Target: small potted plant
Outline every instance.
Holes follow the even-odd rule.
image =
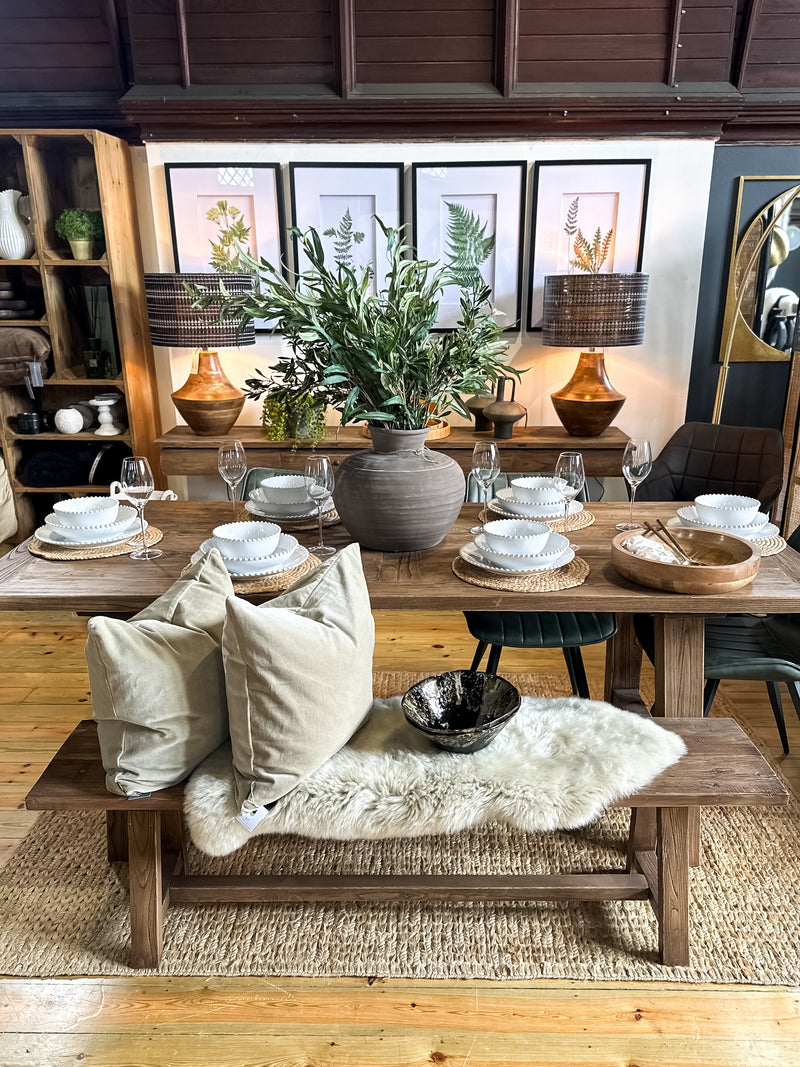
[[[101,240],[105,237],[102,216],[99,210],[91,211],[75,208],[66,208],[55,222],[55,231],[58,236],[64,238],[69,243],[73,256],[77,260],[92,260],[94,240]]]
[[[247,396],[255,400],[263,396],[262,413],[262,429],[267,438],[274,441],[293,440],[293,452],[300,440],[309,441],[315,446],[321,442],[325,434],[326,397],[321,387],[315,389],[308,384],[291,383],[275,376],[266,375],[256,368],[255,373],[258,377],[247,379],[243,385]]]

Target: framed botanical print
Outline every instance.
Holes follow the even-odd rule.
[[[469,286],[475,279],[482,279],[492,291],[491,300],[499,313],[498,320],[504,329],[518,329],[520,321],[522,254],[525,201],[526,164],[521,160],[486,163],[459,162],[413,164],[412,172],[414,242],[418,258],[448,264],[458,282],[446,287],[441,301],[437,323],[438,328],[454,328],[460,320],[460,287]]]
[[[639,160],[551,161],[535,163],[534,178],[528,329],[541,329],[544,279],[547,275],[577,273],[629,273],[641,270],[651,161]]]
[[[403,223],[403,165],[398,163],[377,164],[359,163],[291,163],[290,173],[292,225],[303,232],[312,227],[320,234],[327,264],[343,263],[358,273],[368,266],[372,269],[372,291],[379,289],[386,262],[387,243],[376,217],[386,226],[397,229]],[[308,260],[295,236],[294,240],[295,266],[299,274],[310,267]]]
[[[277,268],[281,268],[285,251],[282,195],[279,163],[167,163],[165,169],[175,268],[177,272],[221,273],[238,273],[241,269],[238,248],[244,248],[255,257],[266,259]],[[255,320],[256,329],[268,329],[271,325],[263,320]]]

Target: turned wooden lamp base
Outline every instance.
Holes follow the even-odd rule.
[[[230,431],[243,408],[245,397],[244,393],[230,382],[223,371],[216,351],[204,349],[196,353],[192,371],[184,385],[171,395],[175,406],[194,433],[203,436],[222,436]]]
[[[611,423],[627,398],[614,389],[606,375],[603,352],[593,351],[583,351],[580,356],[575,372],[569,382],[551,397],[557,416],[570,435],[584,437],[595,437],[603,433]]]

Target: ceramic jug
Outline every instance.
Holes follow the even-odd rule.
[[[19,212],[19,201],[23,194],[19,190],[7,189],[0,192],[0,259],[28,259],[33,251],[34,243],[27,225]]]
[[[514,400],[516,382],[512,379],[501,376],[498,380],[496,400],[483,410],[484,417],[494,424],[494,438],[499,439],[509,439],[512,435],[513,424],[527,415],[526,409]],[[511,383],[511,400],[505,400],[506,383]]]

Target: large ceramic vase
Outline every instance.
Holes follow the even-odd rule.
[[[364,547],[384,551],[417,551],[438,545],[456,521],[465,498],[465,477],[457,463],[444,453],[427,449],[424,443],[429,430],[389,430],[372,426],[371,431],[373,448],[353,453],[342,462],[336,473],[335,505],[349,533]]]
[[[0,259],[28,259],[33,251],[34,243],[29,229],[19,212],[19,201],[22,195],[21,191],[10,189],[0,191]]]

